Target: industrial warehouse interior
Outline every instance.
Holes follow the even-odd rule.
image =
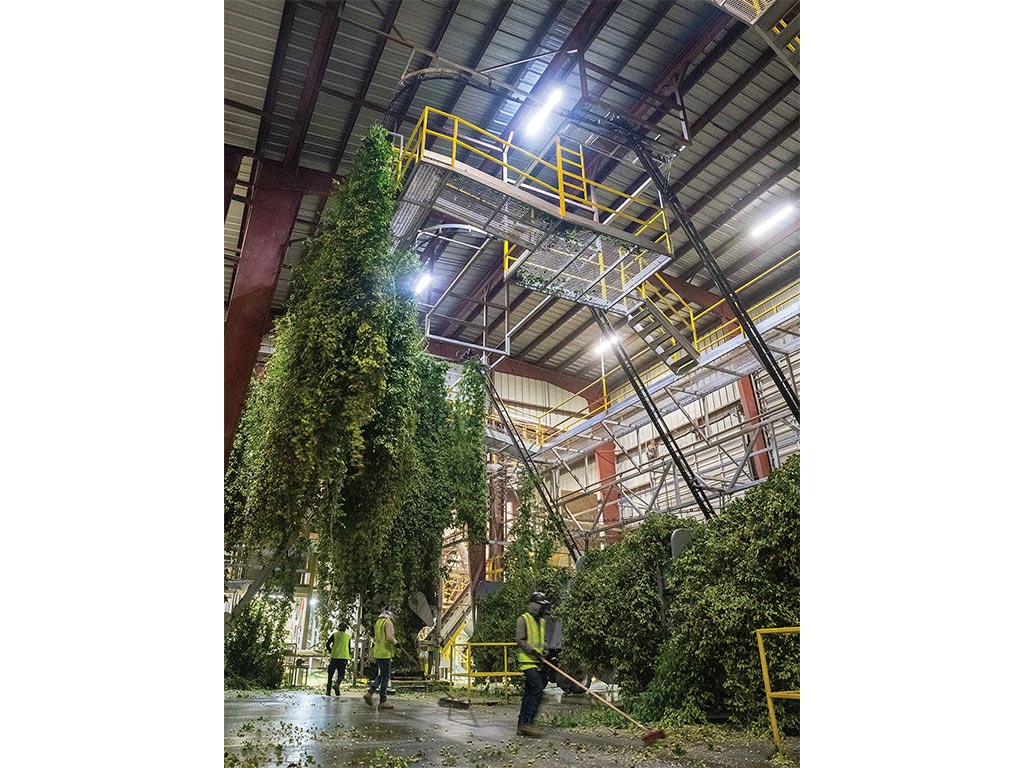
[[[978,232],[981,221],[1010,221],[1014,191],[992,192],[984,173],[1015,178],[1022,162],[1005,137],[981,142],[947,117],[980,109],[987,126],[1012,122],[1002,85],[982,84],[954,91],[918,74],[942,62],[942,21],[921,20],[921,55],[903,31],[920,21],[884,7],[822,8],[789,0],[229,0],[185,8],[78,10],[53,26],[108,33],[123,43],[84,56],[114,98],[77,73],[46,79],[68,106],[62,132],[105,135],[59,155],[81,168],[44,177],[82,186],[47,223],[24,222],[38,242],[96,232],[96,250],[76,247],[71,269],[11,281],[88,326],[90,343],[71,346],[31,308],[17,315],[39,326],[58,369],[13,362],[9,376],[30,372],[36,405],[13,408],[12,475],[33,492],[8,510],[63,510],[53,529],[15,528],[11,541],[47,570],[31,601],[51,596],[48,627],[28,613],[8,634],[46,638],[10,649],[33,662],[15,676],[37,735],[15,737],[14,764],[209,765],[239,768],[530,766],[736,768],[809,765],[1016,764],[1011,702],[1017,670],[1011,659],[1019,589],[1012,554],[1021,528],[1008,490],[1015,429],[991,397],[968,400],[966,384],[1014,357],[982,327],[1009,327],[1002,291],[989,289],[982,324],[973,311],[986,260],[1017,283],[1011,233]],[[49,672],[75,713],[52,717],[37,678]],[[59,147],[51,125],[40,119],[37,140]],[[809,177],[801,187],[801,119]],[[805,42],[811,90],[800,89]],[[59,297],[78,288],[87,308]],[[223,212],[213,196],[223,167]],[[222,275],[211,257],[222,238]],[[1006,432],[1006,448],[981,432]]]
[[[796,2],[388,2],[269,3],[228,0],[225,6],[225,765],[515,765],[523,751],[567,765],[672,764],[730,766],[799,763],[800,7]]]

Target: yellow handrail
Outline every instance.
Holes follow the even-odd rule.
[[[769,677],[768,667],[763,638],[764,635],[773,634],[799,634],[800,626],[795,627],[767,628],[755,630],[762,671],[770,722],[776,747],[781,750],[781,741],[775,713],[773,699],[782,699],[799,700],[799,690],[777,691],[772,690]]]
[[[558,198],[559,214],[565,217],[568,203],[592,211],[605,211],[624,221],[634,222],[639,225],[638,234],[651,227],[657,227],[655,242],[668,241],[667,219],[663,209],[658,209],[647,219],[638,218],[627,209],[631,206],[644,208],[649,205],[637,194],[632,195],[586,177],[584,146],[576,150],[563,145],[561,136],[555,136],[555,154],[554,163],[481,127],[450,113],[428,106],[423,111],[410,136],[408,147],[399,160],[399,177],[403,177],[413,162],[423,159],[426,149],[426,135],[450,143],[450,153],[446,153],[448,161],[453,168],[456,164],[457,149],[461,147],[490,161],[509,172],[508,180],[518,185],[528,181],[539,189],[548,191]],[[498,154],[483,150],[471,143],[472,139],[489,146],[479,138],[484,137],[494,144]],[[600,190],[614,197],[612,205],[607,205],[595,199],[594,190]],[[554,171],[555,183],[539,178],[536,168]],[[522,167],[508,159],[510,155],[527,157],[531,162]],[[432,116],[450,122],[450,126],[431,126]],[[578,158],[579,162],[565,159],[566,152]],[[566,163],[579,171],[566,169]],[[572,190],[578,190],[583,195],[575,194]]]
[[[735,290],[734,292],[739,293],[760,280],[793,258],[800,254],[800,248],[777,263],[770,268],[755,277]],[[705,315],[721,305],[725,302],[724,297],[717,302],[696,315],[694,319],[698,320]]]
[[[583,387],[537,417],[536,429],[544,440],[569,429],[603,411],[632,394],[632,387],[626,384],[609,394],[604,389],[606,378],[619,370],[621,366],[617,365]],[[654,277],[667,288],[688,310],[690,317],[689,321],[673,312],[671,319],[678,319],[683,327],[688,327],[696,350],[701,353],[728,340],[742,331],[735,318],[724,319],[721,324],[699,336],[696,330],[696,321],[711,309],[720,305],[724,299],[696,316],[689,304],[657,273]],[[793,288],[800,286],[797,279],[746,309],[755,322],[761,318],[774,313],[799,296],[799,291],[792,292]],[[602,402],[595,407],[591,406],[589,401],[586,409],[552,424],[544,424],[542,420],[600,382],[603,391]],[[738,293],[747,289],[799,254],[798,249],[735,290]],[[660,362],[648,368],[639,375],[646,384],[664,372],[664,364]],[[656,300],[665,301],[657,285],[648,279],[639,289],[643,295],[649,294]],[[634,357],[646,352],[646,348],[641,348]],[[772,300],[787,294],[779,301]]]
[[[455,677],[465,677],[467,690],[471,687],[474,678],[489,678],[502,677],[506,697],[508,692],[509,681],[511,677],[522,676],[523,672],[509,669],[508,649],[518,647],[515,642],[469,642],[453,644],[449,652],[449,687],[455,687]],[[472,670],[472,651],[473,647],[503,647],[503,671],[491,672],[477,672]],[[463,648],[465,652],[465,672],[455,673],[454,662],[455,653],[458,648]]]

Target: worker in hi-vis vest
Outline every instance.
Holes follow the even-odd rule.
[[[345,621],[338,623],[337,630],[327,639],[326,650],[330,657],[329,663],[326,695],[331,696],[332,679],[337,671],[337,679],[334,683],[335,695],[340,696],[340,684],[344,676],[347,663],[351,658],[350,646],[351,638],[347,631],[348,625]]]
[[[518,722],[517,735],[536,737],[543,735],[533,724],[539,709],[547,677],[543,673],[541,658],[547,655],[545,644],[545,620],[543,616],[547,613],[550,603],[543,592],[535,592],[530,595],[527,611],[517,618],[515,636],[516,642],[519,648],[518,655],[519,668],[524,674],[524,688]]]
[[[387,703],[387,691],[390,679],[392,659],[395,653],[396,643],[391,607],[385,604],[373,625],[373,644],[372,649],[373,659],[377,662],[378,672],[376,679],[372,681],[367,693],[362,697],[368,706],[373,707],[373,694],[379,691],[380,697],[378,709],[394,709],[393,705]]]

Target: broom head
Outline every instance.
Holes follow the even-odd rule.
[[[644,746],[649,746],[659,740],[666,738],[666,732],[662,729],[659,728],[646,731],[643,735],[642,739]]]

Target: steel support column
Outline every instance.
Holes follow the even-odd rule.
[[[226,218],[236,183],[243,155],[243,151],[238,148],[225,146],[225,152],[224,159],[225,167],[224,171],[225,191],[224,216]]]
[[[614,486],[617,476],[617,469],[615,457],[615,444],[609,441],[598,446],[594,453],[602,493],[603,513],[603,525],[608,526],[618,526],[620,522],[619,505],[619,490]],[[621,530],[617,527],[607,527],[606,532],[606,540],[609,544],[621,538]]]
[[[251,210],[229,303],[224,332],[225,371],[224,375],[225,437],[225,466],[231,449],[247,393],[251,375],[257,359],[261,340],[266,329],[272,302],[280,271],[302,199],[302,193],[293,182],[294,172],[288,173],[277,163],[261,162],[252,193]]]
[[[745,421],[757,423],[760,418],[758,403],[752,377],[748,375],[738,379],[741,405]],[[752,451],[756,453],[751,457],[751,465],[756,479],[766,478],[771,470],[770,456],[765,452],[766,446],[763,429],[758,428],[752,436]]]

